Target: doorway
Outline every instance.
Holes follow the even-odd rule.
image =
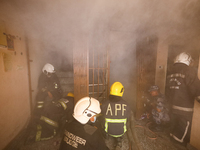
[[[144,106],[142,98],[143,94],[147,91],[150,86],[155,84],[156,65],[157,53],[157,48],[158,40],[157,36],[150,36],[137,41],[136,50],[137,68],[137,100],[136,105],[137,107],[136,118],[140,118],[141,116],[144,112]]]

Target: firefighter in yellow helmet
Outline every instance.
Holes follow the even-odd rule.
[[[120,82],[116,82],[114,83],[113,83],[110,89],[110,94],[109,99],[103,102],[101,106],[101,110],[102,110],[101,114],[102,114],[104,119],[103,120],[104,132],[105,132],[107,136],[105,137],[110,138],[114,138],[115,144],[112,146],[121,148],[122,146],[122,140],[127,130],[127,121],[129,120],[131,111],[129,106],[127,102],[122,98],[124,91],[124,87]]]
[[[101,112],[100,105],[99,101],[93,98],[89,97],[84,97],[77,102],[74,108],[73,118],[74,118],[72,122],[68,123],[65,128],[64,135],[64,136],[61,142],[59,150],[109,150],[106,145],[102,136],[98,128],[96,128],[88,123],[90,119]]]

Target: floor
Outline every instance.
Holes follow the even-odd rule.
[[[121,150],[187,150],[189,149],[178,144],[172,143],[169,137],[168,131],[167,127],[163,132],[152,132],[152,131],[148,129],[148,126],[149,122],[145,120],[140,120],[138,121],[134,121],[134,127],[132,123],[132,126],[130,130],[130,128],[125,136]],[[20,136],[19,136],[14,140],[11,145],[4,150],[58,150],[59,148],[60,143],[61,139],[61,133],[54,137],[54,138],[47,141],[43,141],[34,143],[28,145],[24,145],[24,140],[25,142],[24,136],[27,132],[23,131]],[[112,140],[108,139],[105,140],[105,141],[110,150],[115,150],[112,146]]]
[[[148,127],[150,122],[147,123],[146,121],[137,121],[135,127],[135,131],[138,138],[138,140],[140,145],[140,149],[145,150],[187,150],[187,148],[175,143],[174,143],[170,140],[169,133],[169,128],[165,128],[163,132],[152,132]]]

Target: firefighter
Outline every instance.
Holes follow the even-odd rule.
[[[36,115],[37,113],[39,117],[41,112],[42,111],[45,104],[45,100],[47,99],[55,101],[59,100],[62,96],[62,91],[59,80],[55,73],[54,66],[48,63],[46,64],[45,64],[42,70],[42,74],[40,75],[38,83],[38,92],[36,96],[36,108],[34,112]]]
[[[65,124],[71,122],[73,119],[73,115],[72,117],[74,106],[74,94],[70,92],[69,92],[66,97],[65,97],[61,99],[56,103],[57,107],[59,107],[64,108],[60,110],[63,110],[59,112],[61,113],[60,116],[60,121],[59,119],[61,131],[61,133],[64,128]]]
[[[101,112],[100,105],[99,101],[93,98],[89,97],[84,97],[77,102],[74,108],[74,112],[73,114],[74,120],[66,125],[64,133],[64,136],[61,142],[59,150],[105,150],[109,150],[106,146],[106,145],[102,136],[101,135],[100,130],[89,124],[88,123],[90,119],[94,121],[93,117]]]
[[[131,111],[129,106],[127,102],[124,100],[122,98],[124,91],[124,87],[120,82],[116,82],[114,83],[113,83],[110,89],[110,92],[109,99],[103,102],[101,106],[103,119],[103,126],[105,134],[108,140],[110,139],[110,138],[114,140],[114,144],[112,147],[114,146],[115,148],[119,147],[120,149],[122,146],[122,140],[128,128],[127,126],[128,126]]]
[[[27,129],[28,135],[28,137],[26,141],[26,144],[30,144],[35,142],[47,140],[52,139],[58,132],[61,127],[61,125],[60,123],[64,113],[69,113],[71,113],[69,108],[69,112],[68,112],[68,108],[71,107],[71,104],[70,104],[68,99],[64,98],[61,98],[58,102],[48,101],[46,101],[42,111],[38,117],[38,115],[34,115],[32,118],[33,118],[29,125]]]
[[[200,95],[198,91],[200,88],[200,82],[197,76],[197,70],[190,66],[192,62],[192,58],[191,55],[185,52],[182,52],[175,58],[173,67],[167,76],[166,91],[166,95],[171,105],[171,127],[170,134],[172,141],[176,141],[180,144],[185,146],[190,140],[190,136],[192,119],[194,103],[195,97]]]
[[[149,100],[150,98],[151,115],[152,116],[151,118],[153,122],[149,128],[151,128],[149,129],[156,132],[160,132],[164,130],[164,126],[168,125],[170,120],[169,113],[169,109],[167,100],[164,95],[160,93],[159,87],[156,85],[154,85],[150,87],[148,91],[150,94]]]

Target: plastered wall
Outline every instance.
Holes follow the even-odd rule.
[[[9,50],[6,48],[0,48],[0,119],[1,117],[0,126],[0,149],[2,149],[21,131],[26,125],[30,116],[29,92],[28,78],[27,61],[25,42],[25,39],[23,33],[20,29],[10,26],[10,23],[5,23],[6,31],[7,34],[10,34],[17,37],[14,40],[14,50]],[[7,71],[4,69],[8,69]]]

